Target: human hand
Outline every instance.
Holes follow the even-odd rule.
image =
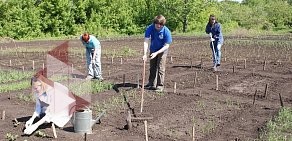
[[[159,54],[156,52],[150,54],[150,59],[156,58],[155,57]]]
[[[38,127],[36,124],[33,124],[33,125],[26,127],[25,131],[24,129],[24,134],[29,135],[33,133]]]
[[[211,38],[210,41],[213,42],[216,40],[213,38]]]
[[[142,57],[143,61],[145,61],[147,60],[147,55],[143,55],[143,59]]]
[[[32,124],[34,120],[35,119],[31,118],[25,123],[25,127],[27,128],[32,125]]]

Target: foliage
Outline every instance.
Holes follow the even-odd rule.
[[[27,72],[15,70],[0,70],[0,84],[2,83],[13,82],[11,81],[16,81],[24,79],[26,79],[30,78],[33,74],[33,72]]]
[[[105,91],[106,90],[110,90],[112,88],[112,84],[108,82],[103,82],[96,80],[97,81],[94,80],[90,81],[85,81],[81,83],[79,82],[70,83],[69,87],[70,91],[72,91],[74,95],[80,96],[90,94],[94,94]]]
[[[261,135],[261,139],[270,140],[288,140],[292,138],[292,109],[290,108],[282,108],[279,113],[277,117],[273,120],[269,121],[267,125],[267,131],[265,132]]]
[[[35,136],[38,137],[45,138],[49,136],[43,131],[36,131]]]
[[[213,0],[158,0],[136,0],[132,1],[124,0],[102,0],[94,1],[86,0],[82,1],[76,0],[43,0],[39,1],[31,0],[8,0],[0,2],[0,33],[0,37],[10,37],[14,39],[34,39],[34,38],[75,36],[87,31],[100,37],[106,37],[120,35],[138,35],[143,34],[147,25],[151,24],[154,17],[159,14],[163,14],[167,19],[167,25],[171,31],[178,33],[195,32],[203,32],[210,14],[215,14],[222,25],[225,31],[230,31],[237,28],[254,29],[259,30],[288,29],[292,27],[292,19],[291,0],[245,0],[241,3],[228,0],[220,2]]]
[[[117,57],[130,57],[134,56],[138,54],[137,51],[130,48],[126,46],[124,47],[123,47],[117,50],[108,50],[104,53],[106,56]]]
[[[3,84],[0,85],[0,93],[3,93],[8,92],[21,90],[29,88],[31,85],[30,86],[30,81],[26,80],[25,81],[15,82]]]
[[[33,94],[18,94],[17,97],[19,99],[27,102],[31,102],[35,100],[34,99]]]
[[[6,137],[5,138],[10,141],[15,141],[18,137],[18,135],[14,135],[11,133],[6,133]]]

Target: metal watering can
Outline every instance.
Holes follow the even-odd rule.
[[[74,132],[77,133],[85,133],[90,134],[92,133],[92,129],[93,125],[97,123],[98,121],[100,124],[100,118],[104,115],[106,111],[104,111],[98,115],[96,119],[92,119],[92,111],[88,108],[86,109],[78,110],[73,113],[72,122],[74,128]]]

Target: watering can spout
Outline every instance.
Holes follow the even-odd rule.
[[[91,123],[91,127],[93,127],[93,125],[97,123],[99,120],[100,122],[101,117],[104,116],[105,112],[106,114],[106,110],[103,111],[98,115],[96,119],[93,119]]]

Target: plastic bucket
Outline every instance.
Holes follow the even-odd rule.
[[[92,111],[90,110],[79,110],[74,113],[74,121],[73,119],[74,131],[76,133],[86,133],[91,134],[92,132]]]

